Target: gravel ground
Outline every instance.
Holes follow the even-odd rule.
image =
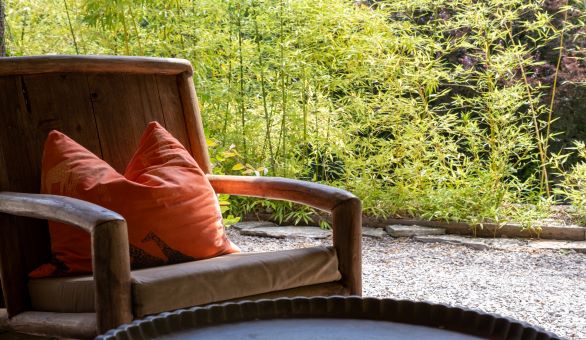
[[[419,300],[473,308],[514,318],[538,325],[563,337],[586,340],[586,254],[521,248],[508,250],[474,250],[463,246],[420,242],[407,239],[394,239],[389,237],[382,239],[363,237],[363,296]],[[228,236],[245,251],[268,251],[331,244],[331,240],[297,239],[280,239],[243,236],[233,229],[228,229]]]

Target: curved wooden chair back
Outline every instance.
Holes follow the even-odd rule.
[[[130,159],[148,122],[157,121],[163,125],[189,150],[205,172],[210,173],[211,169],[189,62],[185,60],[135,57],[64,56],[0,58],[0,191],[39,193],[41,160],[44,141],[49,131],[56,129],[66,134],[122,172]],[[37,220],[0,214],[0,275],[2,284],[9,314],[13,315],[30,308],[26,281],[28,272],[50,259],[50,244],[46,221]]]

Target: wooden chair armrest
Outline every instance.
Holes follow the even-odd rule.
[[[322,184],[292,179],[276,177],[231,176],[219,175],[207,175],[210,182],[217,193],[223,193],[236,195],[256,197],[281,200],[286,200],[310,206],[324,211],[331,212],[338,205],[348,200],[357,199],[356,196],[347,191]]]
[[[104,223],[112,221],[124,221],[123,217],[116,213],[94,204],[85,201],[63,196],[39,194],[34,194],[7,192],[0,192],[0,212],[16,215],[49,220],[56,221],[73,225],[82,229],[89,233],[93,232],[95,228]]]
[[[57,221],[73,225],[87,232],[91,235],[93,274],[96,285],[96,309],[98,324],[98,332],[101,333],[132,320],[131,310],[130,271],[129,246],[126,222],[123,217],[112,211],[91,203],[76,199],[62,196],[5,192],[0,192],[0,213]]]
[[[354,195],[344,190],[316,183],[276,177],[229,176],[215,175],[207,175],[212,187],[218,193],[291,201],[309,206],[332,213],[333,225],[333,242],[338,254],[339,264],[343,284],[350,289],[351,294],[361,295],[361,244],[362,212],[360,200]]]

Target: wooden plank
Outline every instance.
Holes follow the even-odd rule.
[[[25,261],[22,255],[23,251],[20,240],[20,227],[22,227],[22,219],[17,219],[10,215],[0,214],[0,281],[3,291],[4,301],[7,308],[8,315],[13,316],[24,311],[29,309],[30,303],[26,282],[28,273],[25,268]]]
[[[0,164],[0,190],[6,190],[26,192],[38,192],[40,181],[40,159],[41,151],[35,136],[28,106],[28,96],[21,77],[0,77],[0,118],[3,124],[0,136],[0,150],[1,158],[6,161]],[[14,315],[27,309],[29,305],[26,286],[27,274],[37,261],[44,261],[48,259],[48,233],[45,221],[31,221],[26,219],[0,214],[0,273],[5,300],[9,315]]]
[[[26,275],[24,271],[24,259],[20,256],[22,252],[18,239],[19,233],[18,229],[12,227],[15,219],[11,216],[0,214],[0,285],[2,286],[4,303],[13,315],[26,309],[28,304],[26,299],[28,293],[24,290]],[[13,163],[5,162],[10,157],[14,157],[17,150],[13,150],[10,146],[11,139],[17,130],[19,125],[15,118],[15,114],[20,110],[17,93],[17,85],[18,77],[0,77],[0,116],[2,120],[3,130],[0,134],[0,176],[0,190],[10,190],[10,177],[14,172]],[[15,161],[17,166],[27,161],[20,158]]]
[[[8,77],[0,77],[0,103],[3,103],[4,105],[8,104],[7,107],[0,107],[1,112],[9,112],[11,111],[8,106],[9,105],[6,96],[9,94],[7,86],[9,86],[10,82]],[[8,170],[5,165],[7,160],[4,157],[4,152],[2,152],[3,149],[0,143],[0,188],[8,188]],[[6,308],[6,303],[4,297],[4,293],[2,289],[2,271],[0,268],[0,303],[0,308]],[[3,237],[1,230],[0,232],[0,237]],[[2,256],[0,251],[0,257]],[[0,267],[2,266],[0,263]],[[1,223],[0,226],[1,229]]]
[[[161,109],[164,117],[166,129],[188,150],[191,150],[191,148],[187,132],[181,99],[179,93],[176,77],[174,76],[163,76],[159,75],[155,76],[161,105]]]
[[[209,157],[199,106],[192,77],[190,73],[183,73],[177,76],[178,85],[182,102],[184,115],[192,154],[200,167],[206,174],[210,174],[212,169]]]
[[[0,116],[4,124],[3,132],[0,136],[0,158],[5,161],[0,164],[0,190],[30,193],[38,193],[40,189],[40,175],[43,144],[49,131],[56,128],[69,135],[94,152],[99,152],[99,144],[87,89],[87,81],[85,75],[44,75],[21,77],[0,77]],[[28,293],[26,289],[27,273],[50,259],[49,238],[46,221],[11,217],[3,217],[0,233],[3,243],[0,253],[8,311],[12,315],[28,308]]]
[[[4,151],[1,142],[2,144],[1,136],[0,139],[0,191],[3,188],[7,189],[9,186],[9,182],[8,169],[6,165],[7,163],[7,159],[4,155]],[[0,92],[1,92],[2,92],[1,83],[0,86]],[[4,102],[1,98],[0,99],[0,102]],[[0,113],[0,117],[2,117],[1,112]],[[1,108],[0,108],[1,111],[3,109]],[[0,98],[1,97],[1,93],[0,94]]]
[[[16,80],[12,77],[0,77],[0,116],[2,119],[2,129],[4,130],[14,128],[6,118],[10,113],[18,111],[18,104],[15,97],[16,85]],[[3,132],[0,136],[0,190],[7,190],[9,186],[9,178],[7,162],[8,157],[5,157],[5,153],[11,150],[5,150],[7,141],[1,137],[9,132]]]
[[[0,164],[0,174],[3,178],[0,181],[3,185],[0,190],[6,190],[28,192],[38,192],[40,184],[40,158],[42,150],[39,146],[34,130],[30,131],[34,123],[30,118],[30,114],[28,106],[28,96],[21,77],[0,77],[0,117],[2,121],[2,132],[0,136],[0,152],[5,162]]]
[[[88,75],[88,83],[100,140],[103,159],[122,174],[135,151],[141,136],[148,123],[152,121],[157,121],[164,125],[164,118],[161,108],[156,81],[153,75],[111,74]]]
[[[49,56],[8,57],[0,59],[0,76],[57,73],[71,72],[82,73],[98,73],[102,72],[115,73],[154,74],[176,75],[183,72],[192,73],[192,68],[190,62],[184,59],[143,57],[115,56],[80,56],[55,55]]]
[[[101,155],[98,136],[87,87],[87,79],[86,75],[64,74],[51,74],[47,75],[35,75],[22,77],[19,86],[19,95],[22,109],[19,114],[23,126],[18,130],[27,134],[26,141],[21,141],[17,143],[30,145],[25,153],[30,156],[28,167],[32,173],[24,174],[20,168],[19,173],[11,175],[11,181],[15,178],[25,178],[33,182],[34,189],[12,188],[11,191],[39,193],[39,188],[42,153],[47,134],[53,129],[57,129],[63,132],[96,154]],[[35,232],[26,232],[27,245],[26,266],[28,272],[48,260],[49,252],[49,239],[45,221],[32,220],[27,223],[36,225]],[[31,242],[37,243],[40,247],[33,247]],[[12,140],[13,146],[16,141]]]
[[[92,108],[87,81],[87,76],[82,74],[52,74],[48,75],[37,75],[24,77],[24,85],[28,94],[28,106],[30,110],[30,118],[35,130],[36,144],[41,146],[41,151],[48,132],[54,129],[59,130],[92,152],[101,157],[100,143]]]

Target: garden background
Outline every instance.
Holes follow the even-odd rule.
[[[515,220],[528,229],[538,225],[537,221],[552,215],[578,223],[586,223],[586,2],[578,0],[401,0],[373,1],[327,0],[139,0],[7,0],[4,4],[6,13],[5,38],[7,56],[47,54],[101,54],[176,57],[191,61],[215,173],[291,177],[326,183],[352,191],[362,199],[365,215],[378,218],[403,217],[465,222],[477,227],[486,222],[501,224]],[[268,213],[279,222],[307,223],[314,220],[326,227],[327,220],[310,209],[285,203],[222,196],[223,210],[228,223],[248,213]]]

